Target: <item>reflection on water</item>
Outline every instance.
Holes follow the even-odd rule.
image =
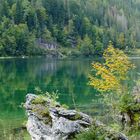
[[[103,106],[98,106],[98,102],[99,102],[96,91],[87,85],[88,79],[88,75],[90,72],[90,68],[91,60],[86,60],[82,59],[78,60],[49,60],[46,58],[32,58],[28,59],[12,59],[0,60],[0,140],[29,140],[28,135],[20,128],[25,122],[26,118],[24,110],[20,108],[20,104],[25,101],[25,97],[27,93],[34,92],[35,87],[40,87],[44,91],[48,91],[50,92],[58,90],[60,94],[59,96],[59,100],[62,104],[66,104],[72,108],[77,108],[89,114],[94,115],[99,114],[99,110],[103,110]],[[136,72],[140,71],[140,66],[139,61],[140,59],[134,59],[133,62],[139,67],[129,74],[132,79],[138,79]],[[129,81],[128,84],[133,85],[133,81]]]
[[[58,90],[60,94],[59,97],[59,101],[72,107],[76,106],[80,107],[83,106],[83,107],[87,105],[87,103],[91,103],[92,98],[95,95],[90,93],[95,92],[91,88],[87,86],[87,76],[89,72],[89,69],[91,61],[87,60],[75,60],[77,61],[69,60],[49,60],[45,58],[32,58],[30,59],[14,59],[0,60],[0,138],[7,139],[20,139],[18,136],[23,137],[21,133],[19,136],[14,132],[15,128],[21,128],[22,124],[26,119],[24,109],[20,108],[20,104],[25,101],[26,94],[30,92],[34,92],[34,87],[40,87],[44,91],[50,91],[50,92]]]

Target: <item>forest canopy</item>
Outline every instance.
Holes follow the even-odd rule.
[[[38,43],[40,39],[44,43],[57,43],[59,47],[68,48],[77,48],[82,54],[87,56],[92,55],[101,55],[107,46],[110,39],[116,47],[122,49],[131,49],[139,47],[140,41],[140,1],[138,0],[73,0],[0,0],[0,56],[10,56],[31,55],[35,55],[42,54],[43,50],[39,47]]]

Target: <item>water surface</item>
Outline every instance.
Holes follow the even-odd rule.
[[[59,99],[60,103],[65,104],[73,108],[79,109],[91,115],[95,115],[101,112],[98,111],[103,109],[103,106],[98,106],[99,99],[97,95],[98,95],[97,91],[87,85],[88,81],[88,76],[90,72],[91,68],[91,64],[92,60],[88,59],[66,60],[52,60],[45,58],[31,58],[25,59],[16,58],[12,59],[1,59],[0,62],[0,140],[29,140],[29,136],[25,132],[21,133],[20,129],[19,129],[26,120],[25,111],[20,107],[21,103],[25,101],[25,97],[27,93],[35,93],[35,87],[40,87],[44,91],[52,92],[57,90],[59,93]],[[140,58],[133,58],[132,60],[135,64],[138,67],[129,74],[131,79],[127,84],[132,87],[134,83],[133,80],[139,79],[140,65]]]

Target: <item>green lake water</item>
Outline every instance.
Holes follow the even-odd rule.
[[[11,59],[1,59],[0,62],[0,140],[30,140],[30,139],[27,133],[23,131],[22,133],[19,128],[25,123],[27,119],[25,114],[25,110],[20,107],[21,103],[25,102],[25,97],[27,93],[34,93],[35,87],[40,87],[44,91],[52,92],[58,90],[59,94],[59,102],[67,105],[71,108],[76,108],[90,115],[97,115],[103,111],[103,106],[98,105],[100,100],[96,91],[91,87],[87,85],[88,80],[88,76],[90,72],[92,60],[87,59],[67,60],[52,60],[45,58],[36,58],[20,59],[15,58]],[[140,79],[140,57],[136,58],[132,58],[133,63],[136,65],[136,69],[130,72],[130,78],[131,80],[127,82],[127,85],[131,87],[135,83],[132,81]]]

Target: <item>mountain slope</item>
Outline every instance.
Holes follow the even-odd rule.
[[[115,46],[122,49],[139,47],[140,41],[140,37],[139,33],[140,29],[140,0],[0,0],[0,56],[13,55],[31,55],[42,54],[42,50],[38,46],[36,42],[39,38],[42,43],[56,43],[63,47],[76,47],[84,55],[100,55],[106,47],[109,41],[111,40]]]

